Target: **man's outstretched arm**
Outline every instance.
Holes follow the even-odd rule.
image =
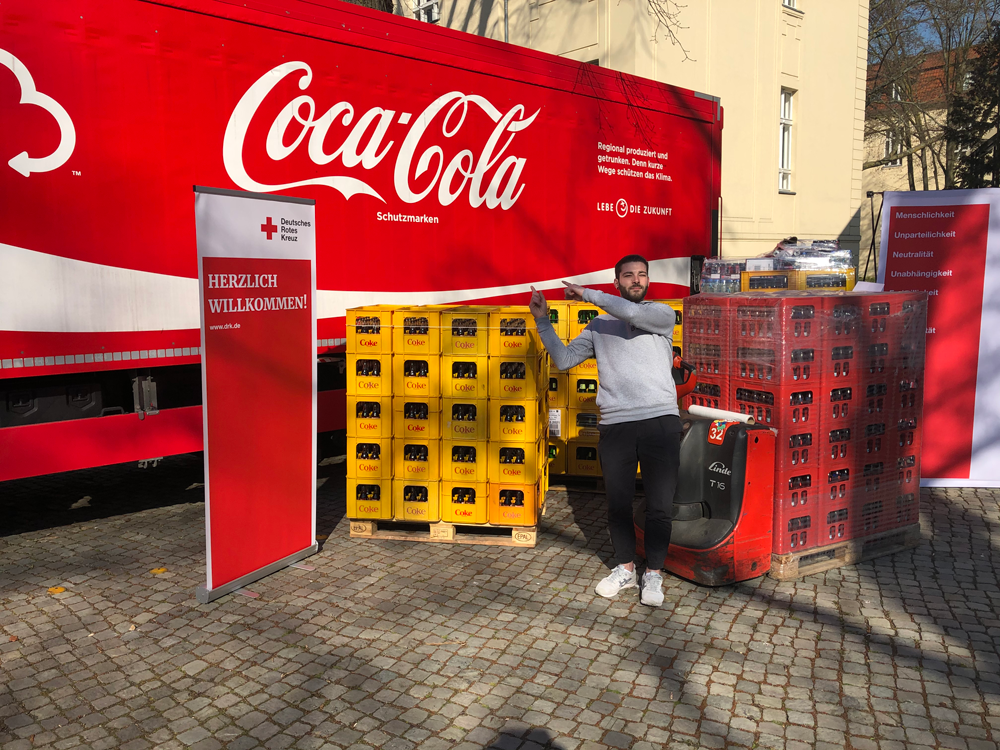
[[[547,302],[542,294],[532,288],[532,296],[529,307],[535,319],[538,332],[543,344],[550,355],[553,363],[557,369],[565,371],[594,356],[593,341],[588,327],[568,345],[564,344],[555,331],[548,316]]]
[[[676,318],[674,310],[667,304],[638,304],[617,296],[567,283],[572,293],[585,301],[595,305],[614,317],[647,332],[666,336],[672,339]]]

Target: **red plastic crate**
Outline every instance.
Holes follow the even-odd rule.
[[[823,356],[823,351],[811,346],[801,346],[805,341],[740,341],[733,352],[733,360],[730,375],[733,379],[775,385],[793,385],[799,383],[815,383],[820,381]]]
[[[831,346],[838,346],[840,341],[858,341],[861,334],[863,323],[862,317],[865,297],[861,295],[841,294],[833,294],[820,297],[823,301],[823,327],[822,334],[824,342]]]
[[[899,494],[911,492],[919,494],[920,472],[920,466],[919,453],[908,451],[897,455],[895,468],[897,481],[894,494]]]
[[[794,473],[798,471],[814,472],[819,470],[823,450],[820,432],[813,426],[803,426],[799,429],[787,431],[778,435],[775,447],[775,472],[789,471]]]
[[[819,425],[819,400],[821,392],[819,387],[810,387],[804,384],[788,386],[765,386],[733,380],[730,385],[732,410],[753,416],[759,424],[778,428],[779,435],[796,433],[803,427],[811,429]]]
[[[889,376],[878,379],[864,381],[860,387],[857,402],[857,410],[859,414],[859,419],[868,421],[881,419],[889,421],[896,415],[896,398],[890,391],[890,383]]]
[[[862,467],[866,464],[881,461],[885,462],[896,455],[899,449],[896,447],[897,437],[893,429],[893,423],[880,418],[870,419],[864,418],[859,422],[858,433],[858,439],[855,444],[855,464]]]
[[[731,408],[731,391],[729,377],[698,376],[698,380],[692,393],[683,399],[684,409],[694,405],[727,410]]]
[[[693,335],[690,339],[684,338],[684,360],[695,368],[696,373],[699,379],[705,376],[715,378],[725,378],[729,376],[731,364],[729,343],[720,341],[716,338],[699,335]]]
[[[897,493],[893,506],[895,513],[895,517],[890,516],[888,519],[889,526],[893,528],[905,527],[919,522],[919,490]]]
[[[817,546],[818,514],[814,512],[805,512],[801,510],[797,513],[780,514],[776,505],[772,552],[779,554],[797,553]]]
[[[685,298],[683,302],[683,338],[685,346],[696,337],[702,337],[702,341],[718,341],[728,346],[730,338],[730,309],[731,295],[721,295],[702,294]]]
[[[808,468],[800,466],[782,470],[776,470],[774,490],[775,494],[773,540],[773,553],[785,554],[810,548],[816,545],[816,532],[820,509],[813,483],[817,474],[816,467]]]

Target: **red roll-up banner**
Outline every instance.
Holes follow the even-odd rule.
[[[1000,189],[888,192],[884,195],[879,276],[886,291],[924,291],[928,292],[921,484],[925,486],[964,487],[1000,487],[1000,297],[994,291],[1000,278]]]
[[[195,198],[201,319],[206,515],[207,581],[196,593],[199,602],[209,602],[316,552],[315,529],[317,402],[315,201],[305,199],[196,187]]]

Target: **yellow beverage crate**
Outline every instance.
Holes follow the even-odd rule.
[[[450,356],[486,356],[489,351],[489,321],[490,311],[498,308],[483,306],[478,307],[468,306],[461,306],[441,312],[441,353]]]
[[[362,437],[375,439],[392,436],[392,398],[388,396],[377,397],[355,396],[347,396],[346,427],[348,437]]]
[[[683,299],[665,299],[663,300],[651,300],[649,301],[669,305],[675,311],[675,324],[672,338],[674,346],[681,346],[683,337]]]
[[[598,367],[596,359],[591,358],[569,369],[568,374],[572,375],[587,376],[594,378],[598,378]]]
[[[547,445],[547,457],[548,473],[551,475],[565,475],[567,472],[567,443],[563,440],[559,438],[549,438]]]
[[[442,356],[440,363],[441,371],[441,395],[450,398],[483,399],[488,398],[489,382],[488,356],[454,355],[456,356]]]
[[[566,457],[566,473],[572,476],[601,476],[601,470],[598,455],[598,445],[596,441],[569,440],[567,444]]]
[[[548,301],[549,314],[549,318],[558,337],[563,341],[568,343],[569,337],[569,314],[571,305],[569,301]]]
[[[403,521],[427,523],[440,521],[440,481],[421,482],[397,478],[392,480],[392,506],[394,520]]]
[[[592,410],[580,410],[572,408],[568,410],[566,436],[566,440],[597,440],[600,435],[598,428],[600,417],[599,412]]]
[[[507,485],[489,483],[489,523],[494,525],[515,526],[533,526],[537,524],[539,504],[541,499],[541,487],[539,483],[532,485]]]
[[[567,373],[555,371],[550,371],[549,378],[549,384],[547,400],[550,408],[564,408],[568,407],[568,397],[569,377]]]
[[[393,310],[392,321],[393,330],[392,351],[397,355],[402,354],[439,355],[441,351],[441,308],[415,307],[404,307]]]
[[[393,397],[393,437],[431,440],[441,438],[441,399]]]
[[[490,331],[489,353],[491,357],[527,357],[536,356],[542,353],[543,348],[538,335],[534,319],[527,307],[503,307],[491,312],[489,321]]]
[[[372,519],[387,520],[393,517],[392,497],[392,479],[375,480],[365,479],[352,479],[348,478],[346,492],[347,500],[347,517],[353,519]]]
[[[488,481],[488,462],[489,454],[487,441],[470,441],[442,440],[441,447],[441,477],[443,481],[482,483]]]
[[[488,512],[489,492],[487,483],[475,483],[455,481],[442,481],[440,499],[442,520],[449,523],[471,525],[487,524],[488,520]]]
[[[570,305],[569,312],[569,340],[576,339],[593,319],[605,312],[598,307],[584,302],[574,302]]]
[[[489,408],[487,399],[473,400],[443,398],[442,402],[441,425],[441,435],[442,439],[459,440],[471,440],[477,441],[489,439]]]
[[[387,354],[392,352],[392,309],[372,306],[351,309],[346,311],[346,317],[347,353],[364,355],[377,354]]]
[[[544,359],[540,357],[511,358],[503,357],[489,357],[489,398],[494,399],[525,400],[538,398],[547,393],[547,380],[543,380],[543,373],[547,372]]]
[[[778,271],[741,271],[741,291],[750,291],[765,292],[791,290],[799,288],[799,272],[794,270],[782,270]]]
[[[395,354],[392,359],[393,378],[392,391],[394,396],[398,396],[429,398],[435,398],[441,396],[440,387],[441,383],[440,366],[441,359],[440,355],[410,354]]]
[[[392,439],[348,438],[347,445],[347,477],[357,479],[392,479],[393,464],[392,457]]]
[[[850,291],[854,289],[856,278],[855,268],[851,267],[846,269],[832,271],[806,270],[799,272],[799,289],[810,291],[831,290]]]
[[[534,443],[545,433],[547,412],[541,400],[511,401],[495,399],[489,401],[489,433],[491,441],[522,443]]]
[[[347,366],[347,396],[364,396],[375,397],[392,395],[392,354],[378,354],[376,355],[349,355]]]
[[[570,374],[569,379],[568,398],[568,408],[572,410],[598,411],[596,402],[599,386],[597,376],[584,376]]]
[[[488,478],[490,483],[517,484],[534,484],[540,479],[547,460],[545,454],[545,439],[540,439],[535,445],[527,444],[510,444],[491,442],[489,446],[489,469]]]
[[[435,482],[441,480],[441,462],[440,451],[441,441],[436,439],[424,440],[393,437],[392,451],[393,457],[393,478],[409,481]]]

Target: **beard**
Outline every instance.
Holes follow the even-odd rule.
[[[634,303],[638,303],[643,301],[648,291],[648,286],[643,288],[635,287],[631,288],[619,287],[620,296],[625,299]]]

